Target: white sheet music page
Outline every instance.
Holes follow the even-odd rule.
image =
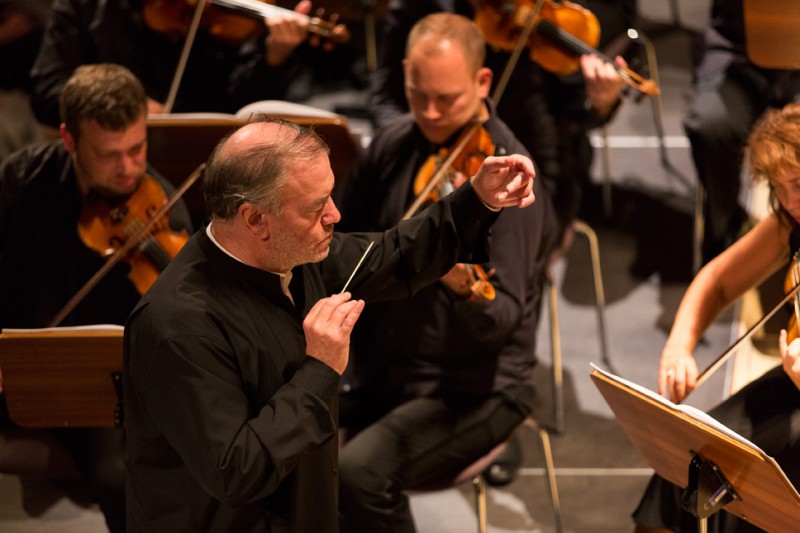
[[[622,384],[644,395],[677,411],[682,412],[695,419],[756,450],[767,456],[759,447],[747,439],[726,426],[706,413],[695,407],[684,404],[677,404],[649,389],[614,374],[603,369],[593,363],[589,363],[592,369],[614,381]]]
[[[69,326],[64,326],[44,328],[7,328],[0,330],[0,333],[12,334],[33,333],[55,333],[78,332],[120,332],[124,330],[124,326],[113,324],[91,324],[93,325]]]

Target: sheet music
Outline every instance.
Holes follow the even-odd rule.
[[[640,393],[673,409],[684,413],[697,420],[754,449],[765,455],[768,455],[756,445],[747,439],[726,426],[711,416],[697,408],[686,404],[677,404],[651,390],[605,370],[590,362],[591,368],[599,373]]]
[[[125,326],[113,324],[93,324],[91,325],[69,326],[41,328],[7,328],[0,330],[0,333],[9,334],[52,333],[75,332],[122,332]]]

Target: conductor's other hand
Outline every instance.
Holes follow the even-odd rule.
[[[471,177],[472,186],[481,200],[487,205],[494,208],[510,207],[511,206],[526,207],[532,204],[535,199],[533,192],[533,182],[535,171],[533,163],[528,157],[518,154],[513,154],[508,156],[488,157],[484,160],[476,174]]]
[[[350,292],[346,292],[321,299],[315,303],[302,323],[306,339],[306,353],[330,367],[341,375],[347,366],[349,354],[350,336],[355,324],[364,308],[364,300],[351,300]]]

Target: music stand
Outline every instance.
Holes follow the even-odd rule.
[[[205,113],[187,113],[150,116],[147,121],[148,141],[148,163],[159,173],[177,187],[201,164],[205,162],[218,142],[227,134],[248,122],[248,116]],[[311,116],[292,113],[293,107],[287,107],[288,112],[282,112],[275,108],[265,108],[265,114],[312,127],[330,146],[331,167],[338,183],[343,181],[360,152],[360,148],[349,129],[348,121],[340,116]],[[191,187],[183,197],[195,227],[200,227],[207,217],[202,189],[199,183]]]
[[[800,35],[797,30],[800,25],[800,4],[794,0],[743,0],[746,53],[751,62],[760,67],[772,69],[797,69],[800,65]]]
[[[684,489],[684,502],[691,504],[701,531],[705,531],[706,519],[723,508],[729,512],[768,531],[794,531],[800,521],[800,496],[775,461],[759,449],[698,410],[682,405],[678,406],[651,392],[634,386],[606,372],[594,369],[590,376],[638,451],[661,477]]]
[[[0,335],[0,370],[10,419],[19,426],[35,428],[80,427],[117,427],[122,425],[121,398],[122,354],[122,327],[111,329],[75,328],[51,328],[39,330],[4,330]]]

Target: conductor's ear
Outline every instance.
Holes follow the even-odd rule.
[[[251,203],[245,202],[239,207],[238,214],[247,230],[258,239],[263,240],[269,239],[269,223],[267,214],[262,209]]]

